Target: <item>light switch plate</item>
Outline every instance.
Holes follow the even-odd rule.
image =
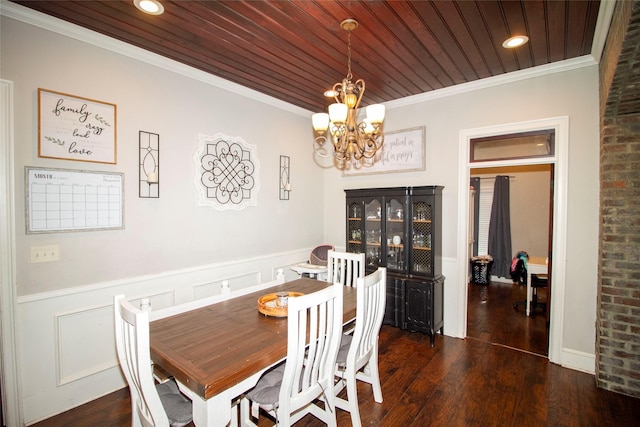
[[[48,246],[37,246],[31,247],[31,255],[30,259],[31,263],[39,263],[44,262],[59,261],[59,245],[50,245]]]

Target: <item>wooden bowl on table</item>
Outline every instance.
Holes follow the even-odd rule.
[[[278,294],[282,293],[271,293],[263,296],[258,299],[258,311],[263,314],[267,316],[278,317],[287,317],[288,313],[288,306],[281,306],[277,304]],[[298,292],[282,292],[289,298],[297,297],[305,294]]]

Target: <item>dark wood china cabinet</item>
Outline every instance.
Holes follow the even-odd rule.
[[[433,347],[436,331],[443,332],[443,295],[444,277],[441,272],[442,244],[442,186],[422,186],[418,187],[404,187],[346,190],[347,252],[365,253],[366,273],[371,273],[380,266],[387,268],[387,296],[384,323],[407,330],[423,332],[430,335]]]

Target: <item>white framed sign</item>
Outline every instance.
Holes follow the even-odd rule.
[[[116,105],[112,104],[39,88],[38,93],[38,157],[112,164],[117,164],[116,127]]]
[[[352,166],[348,169],[343,169],[343,176],[358,175],[380,173],[389,173],[415,171],[425,170],[426,155],[425,152],[425,127],[421,126],[392,132],[385,132],[384,138],[384,143],[380,151],[375,155],[375,161],[371,164],[364,164],[359,167]]]

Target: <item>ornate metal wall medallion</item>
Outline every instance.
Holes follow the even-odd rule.
[[[256,146],[249,144],[241,138],[229,136],[219,133],[212,136],[199,134],[199,146],[195,157],[196,167],[195,183],[198,193],[200,206],[211,206],[219,210],[241,210],[248,206],[257,206],[257,197],[260,185],[259,178],[259,165]]]

